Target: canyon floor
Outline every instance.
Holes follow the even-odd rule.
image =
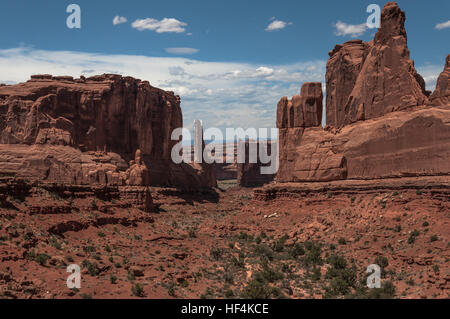
[[[132,208],[123,208],[118,201],[104,201],[96,197],[68,198],[35,185],[25,197],[3,197],[0,211],[0,297],[5,298],[288,298],[450,298],[450,182],[447,176],[396,181],[332,183],[308,185],[269,185],[256,190],[236,187],[236,181],[221,181],[218,189],[199,192],[182,192],[176,189],[152,188],[153,201],[159,208],[159,213],[148,213]],[[366,269],[372,263],[382,267],[382,289],[366,288]],[[68,289],[65,282],[70,274],[65,271],[68,264],[78,264],[81,268],[81,289]]]

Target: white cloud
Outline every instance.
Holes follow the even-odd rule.
[[[169,74],[174,76],[183,75],[185,74],[185,70],[181,67],[177,66],[172,66],[174,67],[169,67]]]
[[[430,64],[422,66],[417,67],[417,70],[420,75],[424,78],[426,85],[426,89],[430,91],[434,91],[436,84],[438,78],[444,67],[444,63],[441,65],[436,65]]]
[[[153,86],[172,91],[181,96],[184,124],[187,128],[191,127],[194,119],[202,119],[206,127],[243,127],[274,127],[276,118],[276,106],[281,97],[299,94],[301,83],[313,81],[321,82],[325,90],[324,80],[326,61],[320,60],[301,62],[282,65],[261,65],[250,63],[218,62],[210,62],[178,57],[154,57],[131,55],[114,55],[67,51],[50,51],[22,47],[0,50],[0,83],[12,84],[27,81],[31,74],[71,75],[78,78],[82,74],[89,76],[106,73],[116,73],[150,81]],[[443,69],[444,63],[437,65],[429,64],[417,67],[418,72],[424,77],[428,90],[434,90],[437,78]]]
[[[117,25],[125,23],[128,21],[126,17],[119,16],[115,16],[113,20],[113,25]]]
[[[442,23],[437,24],[435,27],[435,28],[439,30],[447,28],[450,28],[450,20]]]
[[[179,47],[177,48],[167,48],[164,50],[168,53],[173,54],[187,55],[194,54],[199,52],[199,50],[194,48],[187,48]]]
[[[360,36],[366,32],[367,26],[365,23],[357,25],[353,25],[344,23],[344,22],[339,21],[334,25],[336,29],[335,34],[338,36],[345,36],[350,35],[351,37],[355,37]]]
[[[151,18],[144,19],[138,19],[132,23],[132,27],[140,31],[148,30],[155,31],[158,33],[182,33],[186,31],[185,27],[187,26],[187,23],[178,20],[174,18],[166,18],[159,20]]]
[[[324,82],[324,78],[326,61],[319,60],[280,65],[261,65],[249,63],[219,62],[210,62],[178,57],[152,57],[132,55],[114,55],[67,51],[48,51],[22,47],[0,51],[0,83],[17,83],[27,81],[31,74],[71,75],[78,78],[83,73],[87,76],[106,73],[116,73],[150,81],[153,86],[172,91],[181,96],[185,127],[190,127],[196,118],[204,121],[206,127],[243,127],[274,127],[276,118],[276,105],[282,96],[291,96],[299,93],[302,82],[309,81]]]
[[[270,20],[273,20],[273,21],[269,24],[265,30],[269,32],[273,31],[277,31],[283,29],[288,25],[293,24],[291,23],[286,22],[279,20],[275,20],[272,19],[276,19],[273,16]]]

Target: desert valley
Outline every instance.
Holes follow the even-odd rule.
[[[75,78],[69,76],[33,75],[24,83],[0,86],[0,298],[63,298],[236,298],[257,299],[280,298],[306,299],[319,298],[450,298],[450,54],[442,58],[442,70],[433,93],[425,89],[425,82],[410,58],[405,27],[405,13],[393,2],[388,2],[381,12],[381,25],[372,41],[353,40],[337,45],[330,51],[326,71],[326,93],[320,82],[299,83],[299,92],[291,98],[281,96],[276,108],[279,152],[279,171],[273,175],[261,175],[262,163],[224,164],[190,163],[175,164],[171,159],[171,150],[178,141],[171,140],[173,130],[183,126],[183,101],[174,93],[153,87],[148,81],[112,74]],[[81,288],[67,288],[67,265],[78,264],[81,269]],[[381,267],[381,288],[367,288],[367,267],[373,263]]]

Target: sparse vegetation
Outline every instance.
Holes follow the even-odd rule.
[[[145,297],[144,287],[141,284],[137,283],[133,285],[131,289],[133,295],[139,297]]]

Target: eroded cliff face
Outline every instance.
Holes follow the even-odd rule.
[[[137,185],[160,185],[190,187],[208,186],[208,178],[189,165],[174,165],[170,158],[172,147],[180,141],[171,141],[171,133],[175,128],[182,127],[183,123],[179,97],[173,94],[151,86],[148,82],[118,75],[105,75],[76,79],[69,77],[54,77],[50,75],[35,75],[26,83],[0,87],[0,173],[53,182],[62,182],[70,184]]]
[[[329,53],[330,58],[327,64],[326,82],[327,86],[326,103],[326,121],[327,125],[339,127],[345,123],[345,106],[354,87],[371,45],[360,40],[354,40],[346,42],[342,45],[336,45],[334,49]]]
[[[391,112],[402,110],[416,106],[423,105],[427,102],[427,93],[425,89],[425,82],[415,69],[407,44],[407,37],[404,25],[406,17],[404,12],[399,8],[395,2],[388,2],[381,12],[381,26],[372,42],[365,43],[357,40],[348,42],[341,46],[337,46],[330,54],[330,59],[327,65],[327,125],[339,127],[359,121],[379,117]]]
[[[301,89],[300,95],[296,95],[289,101],[287,97],[283,97],[278,104],[277,111],[277,128],[287,128],[310,127],[318,126],[321,124],[322,116],[323,96],[321,82],[310,82],[308,83],[304,83]]]
[[[311,162],[305,162],[302,156],[309,156],[310,152],[306,154],[296,154],[296,148],[302,141],[302,136],[306,130],[312,130],[316,129],[321,130],[321,124],[323,104],[323,96],[321,84],[319,81],[318,83],[304,83],[301,89],[300,94],[295,96],[290,101],[287,97],[283,97],[278,104],[277,111],[277,126],[279,130],[279,153],[280,163],[277,175],[277,181],[289,181],[295,169],[295,163],[303,163],[310,166]]]
[[[277,114],[277,125],[280,130],[279,138],[280,148],[280,167],[276,178],[277,182],[324,182],[349,179],[375,179],[420,176],[450,175],[450,151],[449,56],[443,72],[439,78],[435,92],[428,99],[423,78],[415,71],[413,62],[409,58],[406,32],[404,27],[405,15],[395,3],[388,2],[382,12],[381,26],[372,42],[365,43],[359,40],[354,40],[337,46],[329,53],[330,57],[327,66],[327,103],[326,107],[327,125],[325,129],[315,123],[296,120],[301,112],[295,113],[294,102],[283,98],[278,105]],[[316,109],[311,112],[319,114],[320,110]]]
[[[348,179],[369,179],[392,178],[417,176],[450,175],[450,163],[448,159],[450,155],[450,108],[427,108],[423,107],[410,112],[393,112],[381,118],[360,122],[344,127],[340,132],[332,129],[324,130],[320,128],[310,128],[299,131],[290,131],[280,136],[286,146],[280,156],[280,169],[275,180],[279,182],[323,182]]]
[[[0,144],[44,144],[73,146],[83,151],[111,151],[122,155],[129,159],[133,158],[137,149],[141,150],[144,156],[169,159],[172,145],[169,134],[173,129],[182,126],[182,116],[179,97],[171,93],[152,87],[148,82],[118,75],[107,75],[75,80],[65,77],[54,77],[42,75],[33,77],[30,81],[22,84],[0,88],[0,124],[2,129],[0,133]]]

